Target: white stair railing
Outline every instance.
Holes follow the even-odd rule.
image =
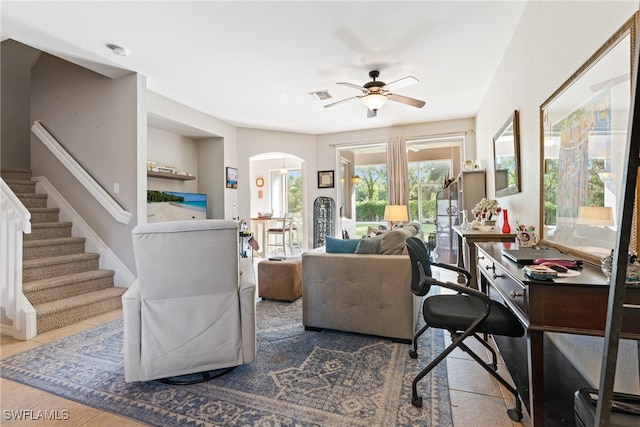
[[[0,332],[5,335],[10,335],[17,339],[30,339],[36,336],[36,314],[34,308],[22,293],[22,269],[23,233],[31,234],[31,214],[13,192],[2,178],[0,178],[0,303],[10,324],[2,322]]]
[[[40,140],[74,176],[89,192],[112,216],[117,221],[124,224],[128,224],[132,215],[131,213],[123,209],[111,195],[104,189],[100,185],[66,150],[47,130],[40,121],[35,121],[31,129],[32,131]]]

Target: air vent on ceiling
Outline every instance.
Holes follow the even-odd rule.
[[[322,100],[331,99],[332,97],[328,91],[326,90],[322,90],[324,91],[319,91],[309,92],[309,93],[314,99],[318,100]]]

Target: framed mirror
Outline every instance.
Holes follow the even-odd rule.
[[[540,107],[541,161],[541,236],[544,243],[576,256],[588,262],[599,265],[601,259],[609,254],[616,244],[618,206],[621,199],[622,174],[627,136],[631,97],[631,76],[634,60],[637,14],[635,14],[547,100]],[[630,250],[637,249],[635,219],[635,211]]]
[[[493,138],[494,163],[495,177],[495,196],[498,197],[506,196],[520,192],[519,147],[519,126],[518,111],[516,110],[507,120]]]

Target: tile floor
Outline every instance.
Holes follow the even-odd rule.
[[[487,373],[483,370],[464,352],[457,350],[446,359],[448,371],[454,426],[495,427],[530,426],[530,419],[524,410],[524,420],[520,423],[511,422],[505,410],[513,405],[513,397],[505,390]],[[66,427],[85,426],[116,426],[123,427],[144,425],[137,422],[67,400],[45,392],[5,379],[0,379],[0,425],[5,426],[24,425],[35,426],[62,426]],[[30,341],[18,341],[3,335],[0,340],[0,357],[4,358],[16,353],[33,348],[94,327],[122,316],[122,311],[117,311],[103,315],[63,328],[40,335]],[[69,410],[69,420],[51,421],[35,421],[23,422],[7,419],[4,409]],[[480,354],[486,354],[486,350],[479,344],[470,346]],[[499,363],[499,372],[504,375],[506,368],[503,363]]]

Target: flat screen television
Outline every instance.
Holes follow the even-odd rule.
[[[147,190],[147,222],[158,222],[178,220],[199,219],[206,219],[207,205],[207,194],[166,191]]]

